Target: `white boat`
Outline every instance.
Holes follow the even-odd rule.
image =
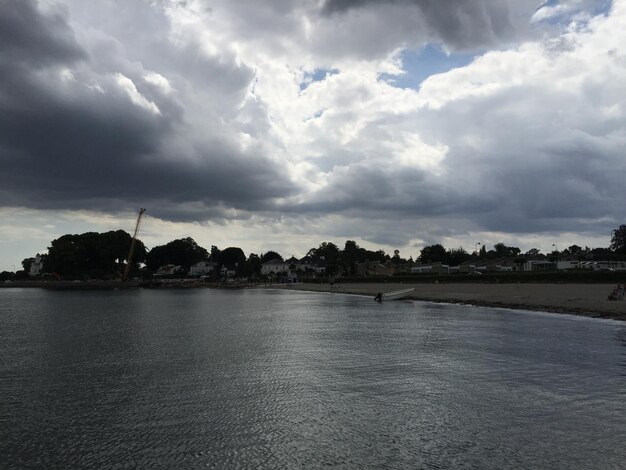
[[[386,300],[398,300],[403,299],[409,296],[414,290],[414,288],[405,289],[386,293],[379,294],[373,299],[379,301]]]

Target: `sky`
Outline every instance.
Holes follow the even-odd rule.
[[[139,236],[149,248],[189,235],[205,248],[239,246],[248,254],[274,250],[286,256],[301,256],[324,241],[355,240],[361,246],[416,257],[423,246],[435,243],[472,252],[479,242],[489,248],[498,243],[546,252],[571,245],[608,247],[612,229],[626,223],[626,0],[446,0],[0,0],[0,270],[19,270],[22,259],[45,252],[51,241],[64,234],[123,229],[132,234],[139,207],[148,209]]]

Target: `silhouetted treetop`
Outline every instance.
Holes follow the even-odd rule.
[[[261,255],[261,263],[265,263],[272,260],[278,260],[283,261],[283,257],[278,253],[274,251],[269,251]]]
[[[614,230],[612,235],[610,247],[615,252],[626,255],[626,225],[621,225],[618,229]]]
[[[54,272],[64,277],[91,277],[98,278],[117,277],[129,253],[132,237],[126,232],[121,230],[103,233],[89,232],[78,235],[74,234],[64,235],[52,241],[44,262],[44,271],[49,272]],[[137,241],[133,263],[135,266],[146,259],[146,250],[144,244],[138,239]]]
[[[208,259],[208,253],[206,249],[198,245],[193,238],[187,237],[172,241],[165,245],[157,246],[150,250],[146,257],[146,264],[150,270],[155,271],[161,266],[168,265],[179,265],[187,271],[192,264]]]

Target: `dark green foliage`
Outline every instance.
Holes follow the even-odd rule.
[[[598,261],[608,260],[612,258],[613,252],[608,248],[595,248],[591,250],[590,249],[587,259]]]
[[[626,255],[626,225],[620,225],[619,229],[614,230],[612,235],[610,249],[617,253],[622,255]]]
[[[119,277],[119,273],[123,271],[124,263],[129,252],[132,238],[128,233],[122,230],[101,233],[89,232],[78,235],[64,235],[52,241],[44,260],[44,272],[53,272],[65,278],[82,278],[86,277],[99,279]],[[136,245],[133,265],[142,262],[146,256],[146,248],[139,239]]]
[[[571,246],[564,250],[563,249],[563,254],[566,255],[578,255],[584,252],[583,248],[577,245],[571,245]]]
[[[317,248],[310,249],[307,255],[315,262],[326,266],[326,273],[330,275],[341,274],[351,275],[356,273],[356,268],[357,264],[367,262],[379,262],[383,263],[389,259],[389,256],[382,250],[374,252],[358,246],[356,242],[352,240],[345,241],[344,249],[340,250],[333,242],[324,242]]]
[[[533,248],[524,253],[524,256],[530,259],[533,259],[538,257],[541,255],[540,250],[537,249],[537,248]]]
[[[220,251],[218,247],[214,245],[212,245],[210,250],[210,254],[209,259],[214,262],[218,262],[218,259]]]
[[[260,275],[262,262],[260,257],[257,254],[251,253],[246,261],[245,266],[245,274],[248,276],[256,276]]]
[[[358,264],[368,262],[377,262],[384,263],[392,259],[382,250],[372,251],[359,247],[355,241],[351,240],[347,240],[342,251],[333,242],[323,242],[316,248],[312,248],[308,251],[307,256],[312,262],[325,267],[326,274],[330,276],[341,275],[353,275],[356,273]],[[405,261],[399,258],[399,253],[395,261]]]
[[[339,248],[335,244],[331,242],[322,242],[318,248],[314,248],[310,249],[307,255],[316,260],[334,261],[338,256],[340,252]]]
[[[435,244],[433,245],[426,246],[421,250],[419,258],[420,262],[425,263],[435,263],[439,262],[444,263],[447,261],[447,253],[445,248],[440,244]]]
[[[426,264],[435,263],[440,263],[450,265],[458,265],[470,259],[471,257],[469,253],[468,253],[461,247],[454,249],[446,250],[441,244],[435,244],[423,248],[418,259],[422,263]]]
[[[307,255],[316,263],[321,264],[326,266],[325,270],[327,275],[332,276],[340,272],[343,265],[343,261],[340,257],[341,252],[335,244],[331,242],[322,242],[319,247],[310,249]]]
[[[507,258],[514,257],[518,256],[521,252],[520,248],[507,246],[503,243],[497,243],[494,247],[496,257],[501,258]]]
[[[237,266],[238,273],[242,272],[244,269],[246,258],[244,253],[242,249],[237,247],[230,247],[221,251],[218,258],[218,262],[219,266]]]
[[[447,251],[447,264],[452,266],[459,265],[470,259],[470,255],[461,247],[455,249],[451,249]]]
[[[283,261],[283,257],[281,255],[274,251],[269,251],[261,255],[260,259],[262,263],[265,263],[272,260],[278,260]]]
[[[206,249],[200,246],[191,238],[187,237],[188,238],[178,239],[161,246],[154,247],[146,256],[146,263],[149,269],[154,272],[161,266],[170,264],[180,266],[185,270],[189,270],[190,266],[200,261],[208,259],[208,253]]]
[[[32,264],[35,260],[35,258],[30,257],[32,258],[27,258],[22,261],[21,263],[25,272],[30,272],[30,269]]]
[[[359,247],[355,241],[349,240],[344,243],[345,244],[343,252],[343,262],[345,266],[346,270],[348,274],[352,275],[356,273],[356,264],[365,261],[365,250]]]

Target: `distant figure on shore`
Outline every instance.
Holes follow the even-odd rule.
[[[374,300],[378,302],[382,302],[382,297],[383,293],[381,292],[379,292],[374,298]]]
[[[608,300],[623,300],[624,296],[624,285],[622,284],[618,284],[613,290],[611,294],[608,296]]]

